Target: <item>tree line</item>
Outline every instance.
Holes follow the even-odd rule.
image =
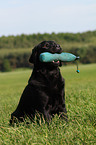
[[[80,56],[80,63],[86,64],[87,63],[96,63],[96,31],[87,31],[89,32],[79,33],[75,33],[77,34],[71,33],[50,33],[52,34],[46,33],[42,34],[38,33],[39,34],[25,35],[25,34],[14,36],[4,36],[0,37],[0,71],[9,71],[12,69],[18,68],[21,67],[32,67],[28,61],[29,58],[31,54],[31,49],[36,45],[42,41],[47,40],[53,40],[60,44],[64,52],[69,52]],[[13,49],[17,51],[14,53]],[[27,51],[21,51],[19,50],[24,50],[23,49]],[[3,56],[2,54],[3,51]]]

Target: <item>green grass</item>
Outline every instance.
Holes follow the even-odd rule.
[[[67,123],[63,120],[59,119],[58,116],[55,116],[49,126],[44,122],[39,125],[36,122],[29,125],[24,124],[26,123],[21,124],[18,126],[10,127],[9,124],[10,114],[13,112],[17,105],[21,94],[23,90],[26,85],[28,80],[31,73],[31,70],[21,69],[22,70],[17,70],[13,72],[4,73],[0,73],[0,145],[35,145],[33,144],[40,145],[82,145],[95,145],[96,143],[96,134],[95,130],[96,128],[95,124],[96,114],[96,64],[93,64],[89,65],[80,65],[79,70],[80,68],[80,72],[78,75],[75,71],[77,66],[65,66],[61,68],[61,72],[66,81],[66,87],[65,85],[66,95],[66,105],[68,112],[69,122]]]

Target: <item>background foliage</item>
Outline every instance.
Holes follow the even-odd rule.
[[[12,69],[22,67],[30,67],[30,65],[28,61],[29,58],[33,47],[42,41],[47,40],[53,40],[60,44],[62,48],[65,52],[70,52],[76,55],[79,55],[80,57],[80,63],[86,64],[91,63],[95,63],[96,61],[96,31],[87,31],[89,32],[79,33],[74,34],[72,33],[56,33],[58,34],[52,33],[50,34],[46,33],[42,34],[38,33],[39,34],[25,35],[25,34],[14,36],[9,36],[5,37],[5,36],[0,37],[0,71],[4,71],[4,67],[3,65],[5,65],[4,62],[5,58],[6,60],[7,65],[9,61],[9,67]],[[5,69],[6,72],[8,70],[6,69]]]

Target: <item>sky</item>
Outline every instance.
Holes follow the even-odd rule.
[[[23,34],[44,33],[53,33],[51,32],[57,33],[61,32],[66,33],[66,32],[71,33],[76,33],[80,32],[80,33],[88,31],[92,31],[96,30],[96,0],[0,0],[0,36],[19,35]]]

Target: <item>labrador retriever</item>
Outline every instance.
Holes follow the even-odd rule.
[[[57,114],[61,117],[67,120],[67,113],[65,103],[65,82],[62,76],[61,75],[59,67],[60,66],[62,65],[62,62],[59,61],[55,62],[56,61],[50,62],[41,62],[39,58],[40,54],[44,52],[49,52],[53,54],[55,53],[59,53],[59,55],[62,51],[60,45],[53,41],[44,41],[42,42],[36,46],[34,48],[30,57],[29,62],[34,64],[34,66],[31,77],[29,79],[28,84],[25,88],[22,94],[18,105],[15,111],[11,114],[11,118],[10,123],[14,123],[16,118],[20,121],[24,121],[25,116],[27,116],[32,120],[33,120],[37,112],[43,115],[46,121],[49,122],[54,115]]]

